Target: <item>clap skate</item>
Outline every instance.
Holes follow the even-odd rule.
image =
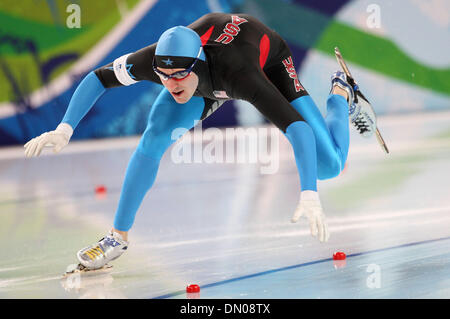
[[[333,75],[333,83],[346,90],[349,94],[349,115],[351,122],[360,134],[364,137],[371,137],[375,133],[378,141],[385,153],[389,153],[387,146],[380,133],[377,127],[376,115],[370,103],[360,90],[358,85],[352,76],[337,46],[335,49],[335,55],[345,74],[339,74],[339,71]],[[350,93],[349,93],[348,86],[351,88]]]
[[[348,96],[347,101],[349,105],[349,117],[352,124],[359,133],[364,137],[368,137],[372,136],[376,128],[376,116],[369,104],[365,106],[364,101],[358,101],[357,97],[354,90],[355,86],[352,85],[348,82],[351,82],[344,72],[340,71],[337,71],[332,75],[331,80],[332,84],[330,93],[333,91],[334,87],[338,87],[346,91]]]
[[[109,271],[112,265],[107,264],[121,256],[128,248],[128,242],[122,239],[121,235],[115,232],[110,232],[108,235],[101,239],[96,243],[80,250],[76,255],[80,264],[69,266],[65,274],[96,272],[102,272]]]

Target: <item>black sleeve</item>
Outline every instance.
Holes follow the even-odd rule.
[[[151,81],[156,83],[161,84],[160,80],[153,70],[152,63],[156,47],[156,43],[127,55],[120,57],[113,62],[99,68],[94,71],[97,76],[105,88],[111,88],[126,85],[130,85],[143,80]]]

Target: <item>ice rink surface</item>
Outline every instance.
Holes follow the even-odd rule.
[[[299,181],[292,151],[284,136],[279,136],[279,170],[274,174],[261,174],[261,163],[253,164],[207,163],[177,164],[172,161],[169,150],[164,157],[154,186],[143,202],[130,235],[130,247],[108,273],[90,275],[62,277],[67,267],[76,262],[76,251],[104,237],[112,224],[127,163],[138,142],[138,137],[72,143],[57,156],[47,152],[39,158],[25,159],[22,147],[0,149],[0,298],[258,298],[450,298],[450,112],[379,117],[379,128],[391,151],[389,155],[384,154],[374,138],[366,140],[352,132],[347,167],[341,175],[331,180],[319,182],[319,191],[331,234],[329,242],[322,244],[310,235],[307,219],[302,219],[296,224],[289,223],[299,198]],[[196,283],[202,288],[199,296],[186,296],[185,286]],[[335,250],[348,254],[344,265],[332,261]],[[100,184],[107,188],[106,194],[96,194],[94,190]]]

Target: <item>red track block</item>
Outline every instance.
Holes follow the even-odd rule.
[[[103,185],[98,185],[95,189],[95,193],[98,194],[102,194],[106,193],[107,190],[105,186]]]
[[[200,292],[200,287],[198,285],[194,284],[190,285],[189,284],[186,288],[186,292],[189,293],[196,293]]]
[[[107,190],[105,186],[103,185],[97,185],[95,189],[95,198],[98,200],[102,200],[106,199],[107,195]]]
[[[345,253],[341,252],[335,252],[333,255],[333,260],[345,260],[346,258],[346,257]]]

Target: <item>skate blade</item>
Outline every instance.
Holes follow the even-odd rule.
[[[350,72],[348,68],[338,47],[335,47],[334,52],[335,52],[335,56],[337,60],[344,72],[349,77],[353,79],[353,77]],[[379,144],[385,153],[385,154],[389,154],[389,150],[384,140],[381,135],[377,126],[376,127],[376,137]],[[375,115],[375,113],[370,103],[364,95],[358,90],[356,93],[358,95],[369,105]]]
[[[113,266],[107,264],[101,268],[95,269],[89,269],[80,264],[76,264],[78,265],[73,265],[69,266],[63,276],[63,277],[71,275],[76,273],[81,274],[101,274],[110,272],[113,267]]]

